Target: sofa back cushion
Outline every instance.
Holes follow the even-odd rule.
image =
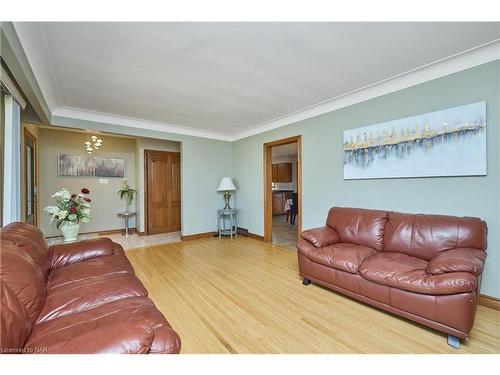
[[[386,224],[388,215],[387,211],[365,209],[338,207],[332,207],[329,212],[326,225],[332,228],[337,232],[342,243],[348,243],[371,247],[379,251],[383,250],[383,243],[384,231]]]
[[[22,223],[12,223],[0,229],[0,264],[2,328],[0,342],[10,345],[23,345],[31,329],[45,302],[48,267],[49,262],[47,245],[41,232],[33,226]],[[9,329],[3,329],[6,325]]]
[[[429,260],[441,252],[456,248],[474,248],[486,250],[487,227],[485,222],[478,218],[449,216],[441,215],[409,214],[394,212],[389,212],[387,226],[385,231],[384,250],[387,251],[398,252],[428,260]]]
[[[17,246],[18,250],[27,253],[33,260],[47,279],[50,262],[48,254],[48,245],[42,232],[37,228],[30,224],[19,222],[15,223],[12,223],[0,229],[1,238],[5,240],[9,240]]]
[[[19,353],[24,346],[30,333],[31,327],[32,325],[26,316],[25,310],[15,294],[3,280],[0,280],[0,307],[1,311],[0,318],[0,347],[2,348],[2,352],[7,354],[9,353],[14,354]]]

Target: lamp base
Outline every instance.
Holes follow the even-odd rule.
[[[224,196],[225,201],[225,205],[224,210],[230,210],[231,208],[229,203],[231,195],[230,194],[228,191],[225,191]]]

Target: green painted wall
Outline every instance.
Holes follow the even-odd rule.
[[[232,147],[230,142],[202,138],[127,127],[111,124],[107,124],[53,116],[52,124],[61,126],[84,129],[99,130],[113,133],[167,140],[181,142],[181,159],[182,179],[181,183],[182,197],[182,234],[187,235],[208,232],[216,230],[216,217],[217,209],[223,207],[223,197],[216,191],[222,176],[231,176],[232,166]]]
[[[500,180],[500,121],[499,117],[500,85],[500,62],[496,61],[393,93],[241,140],[233,143],[233,168],[238,190],[236,196],[236,207],[240,210],[239,225],[256,234],[263,234],[263,143],[299,134],[303,137],[303,229],[324,225],[328,209],[334,205],[384,209],[411,212],[477,216],[487,221],[489,227],[488,242],[488,256],[483,282],[482,293],[500,298],[500,208],[499,184]],[[342,134],[344,130],[470,103],[477,102],[487,100],[487,123],[488,175],[481,177],[458,177],[361,180],[343,180]]]

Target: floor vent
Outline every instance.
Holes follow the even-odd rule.
[[[248,236],[248,229],[239,227],[237,229],[237,234],[240,235],[249,237]]]

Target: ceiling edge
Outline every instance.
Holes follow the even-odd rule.
[[[228,141],[236,141],[317,116],[387,94],[394,92],[483,64],[500,59],[500,38],[490,42],[442,59],[401,74],[330,99],[255,126],[247,130],[233,135],[214,132],[205,131],[174,124],[151,121],[68,107],[57,107],[52,112],[52,116],[119,125],[129,127],[197,137]]]
[[[233,136],[233,141],[242,139],[314,117],[397,91],[445,76],[496,60],[500,59],[500,38],[487,43],[448,57],[381,81],[333,98],[266,122]]]

